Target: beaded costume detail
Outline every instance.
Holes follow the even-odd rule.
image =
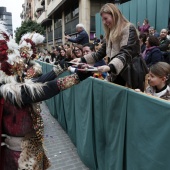
[[[34,104],[33,109],[31,107],[29,111],[30,111],[33,122],[33,127],[35,131],[35,134],[33,133],[26,135],[21,145],[22,151],[20,155],[20,157],[18,161],[19,166],[19,170],[45,170],[50,167],[50,163],[45,153],[43,146],[43,131],[44,127],[42,118],[40,114],[41,111],[39,102],[38,104]]]

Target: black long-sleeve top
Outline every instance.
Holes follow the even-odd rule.
[[[54,71],[50,71],[49,73],[42,75],[41,76],[37,78],[33,78],[32,81],[36,83],[42,83],[42,88],[43,92],[40,94],[38,94],[35,90],[34,97],[31,96],[29,90],[25,85],[21,86],[21,93],[22,103],[23,105],[27,104],[34,103],[49,99],[50,98],[56,95],[60,92],[60,90],[57,85],[57,80],[55,80],[56,76],[55,72]],[[8,100],[14,104],[17,105],[17,103],[14,99],[12,95],[14,95],[13,94],[9,92],[7,95],[6,100]],[[2,93],[1,95],[3,97],[4,97]],[[2,83],[1,85],[3,85]],[[15,84],[14,85],[15,87]]]

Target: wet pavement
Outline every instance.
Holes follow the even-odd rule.
[[[77,153],[77,150],[73,143],[71,141],[69,137],[66,133],[62,128],[55,118],[51,115],[49,110],[48,107],[45,102],[42,102],[41,106],[42,112],[41,114],[43,118],[44,124],[44,144],[45,148],[47,151],[47,156],[49,159],[51,163],[51,167],[47,170],[89,170],[83,163],[80,159]]]

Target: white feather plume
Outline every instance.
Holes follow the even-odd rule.
[[[42,35],[38,33],[34,33],[32,39],[32,40],[36,45],[40,44],[44,41],[45,37]]]
[[[40,96],[44,93],[43,88],[43,86],[46,86],[46,84],[38,83],[33,83],[31,79],[27,79],[26,78],[25,83],[18,83],[16,79],[18,78],[15,76],[10,76],[6,75],[3,71],[0,70],[0,83],[2,83],[0,90],[0,94],[5,98],[3,99],[7,99],[10,94],[12,94],[11,97],[13,98],[9,99],[14,103],[15,100],[20,107],[22,103],[22,99],[21,90],[23,86],[27,92],[28,92],[30,97],[34,100],[35,98],[35,94],[39,95]]]
[[[38,33],[33,33],[35,32],[31,33],[28,33],[24,34],[21,38],[20,44],[22,44],[25,38],[26,39],[31,39],[35,44],[36,45],[40,44],[44,41],[45,37],[42,35]]]
[[[19,51],[19,47],[17,43],[16,44],[15,40],[10,37],[10,39],[11,40],[7,41],[8,50],[9,50],[12,52],[8,54],[8,58],[7,62],[12,65],[15,63],[13,62],[17,62],[18,63],[21,58],[20,55]]]
[[[31,44],[26,42],[23,38],[23,41],[19,44],[19,48],[26,47],[28,47],[30,49],[31,48]]]

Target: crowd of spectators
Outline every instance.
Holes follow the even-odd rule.
[[[141,50],[141,53],[148,67],[149,67],[159,61],[164,61],[170,64],[170,30],[164,28],[158,33],[154,27],[149,25],[149,21],[148,19],[144,19],[143,23],[140,27],[140,23],[138,21],[137,28],[137,29],[139,37]],[[89,37],[87,33],[84,28],[83,24],[78,24],[77,23],[76,28],[78,35],[76,38],[72,38],[68,35],[65,35],[66,43],[62,45],[56,46],[51,47],[51,50],[44,49],[43,51],[39,52],[38,56],[38,60],[52,64],[56,64],[62,60],[70,61],[71,60],[75,58],[79,58],[83,56],[84,55],[83,51],[83,47],[85,43],[86,44],[90,43],[94,48],[94,52],[98,51],[104,41],[104,36],[100,34],[100,37],[95,36],[93,40],[89,40]],[[107,55],[104,59],[105,62],[108,62]]]
[[[147,66],[149,67],[157,62],[161,61],[166,62],[169,64],[170,64],[170,38],[169,33],[170,35],[170,30],[169,30],[166,28],[161,29],[160,33],[159,34],[153,26],[150,26],[149,21],[146,19],[145,18],[143,25],[141,26],[138,25],[139,36],[141,51],[141,53],[143,57],[146,62]]]
[[[88,35],[84,28],[83,24],[77,24],[76,28],[78,35],[76,38],[73,38],[68,35],[65,35],[66,42],[65,44],[51,47],[51,50],[49,50],[45,49],[38,54],[38,60],[41,61],[56,65],[57,64],[61,62],[68,62],[76,58],[80,58],[90,53],[94,53],[97,52],[105,41],[105,37],[101,34],[99,38],[97,36],[93,38],[95,39],[90,40]],[[164,28],[158,33],[154,27],[150,25],[149,20],[145,18],[141,27],[139,21],[137,24],[136,30],[138,34],[140,43],[140,50],[141,56],[144,60],[148,68],[148,69],[153,65],[159,62],[165,62],[169,64],[170,64],[170,30]],[[100,61],[96,62],[93,66],[96,67],[106,65],[110,62],[108,57],[106,56]],[[103,79],[107,76],[107,72],[101,74]]]

